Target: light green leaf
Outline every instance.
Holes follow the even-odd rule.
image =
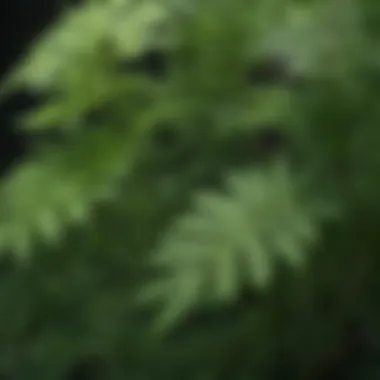
[[[165,321],[179,315],[179,306],[190,309],[202,303],[203,299],[217,299],[224,303],[233,302],[237,297],[240,289],[245,283],[265,291],[273,280],[276,262],[280,260],[293,267],[298,267],[306,262],[308,252],[318,233],[318,216],[309,213],[308,204],[301,196],[294,180],[286,165],[280,164],[269,170],[254,170],[234,173],[228,177],[227,186],[228,194],[204,192],[196,196],[195,209],[181,217],[171,227],[152,258],[152,264],[165,268],[167,275],[166,287],[161,289],[160,298],[165,300],[163,311]],[[180,294],[192,294],[185,300],[180,300]],[[186,285],[195,287],[181,290],[186,278]],[[202,287],[201,283],[207,283],[208,287]],[[186,312],[181,309],[181,316]]]
[[[165,17],[164,7],[158,2],[151,0],[142,1],[137,4],[132,0],[127,0],[118,2],[103,1],[99,2],[86,2],[78,6],[65,9],[58,20],[53,25],[37,37],[26,56],[15,69],[8,76],[2,86],[2,96],[22,87],[26,87],[38,92],[54,90],[65,84],[68,74],[76,71],[82,74],[89,68],[99,55],[111,55],[107,58],[121,59],[141,53],[156,40],[156,34],[152,31]],[[98,79],[94,75],[93,80]],[[108,51],[104,50],[107,45]]]
[[[45,242],[55,242],[62,236],[67,225],[77,222],[82,222],[89,219],[96,202],[106,200],[117,187],[120,179],[127,175],[134,158],[134,151],[131,147],[131,142],[127,134],[121,135],[105,129],[97,132],[88,132],[72,145],[65,148],[57,149],[42,156],[18,165],[4,180],[0,188],[1,209],[0,214],[0,249],[5,248],[11,249],[16,256],[28,253],[32,247],[36,237],[42,238]]]

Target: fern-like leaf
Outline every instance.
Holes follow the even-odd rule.
[[[303,201],[290,174],[282,164],[272,170],[255,170],[231,175],[227,182],[228,194],[202,193],[196,199],[195,210],[179,218],[169,230],[153,258],[154,265],[167,270],[167,276],[150,285],[141,292],[140,299],[146,301],[165,300],[164,312],[159,319],[159,328],[166,328],[175,322],[179,316],[206,300],[217,299],[223,302],[230,302],[235,300],[244,282],[263,291],[272,283],[276,261],[281,260],[293,267],[301,267],[305,262],[310,245],[318,238],[318,215],[308,203]]]
[[[158,39],[151,31],[165,16],[164,8],[158,2],[149,0],[142,1],[137,5],[131,0],[118,1],[86,2],[80,6],[66,9],[57,22],[35,41],[26,57],[6,79],[2,86],[2,96],[23,86],[36,91],[54,90],[65,85],[68,76],[74,75],[75,69],[83,73],[91,57],[91,61],[96,60],[96,55],[113,53],[120,59],[140,54]],[[103,50],[105,46],[109,47],[108,51]]]
[[[0,188],[0,252],[4,249],[10,250],[17,256],[24,256],[29,253],[37,237],[46,242],[55,242],[63,235],[66,225],[75,222],[83,222],[88,220],[95,202],[113,197],[117,188],[118,180],[127,174],[135,153],[132,142],[125,134],[115,133],[107,129],[87,133],[65,148],[57,148],[38,157],[19,164],[3,181]]]

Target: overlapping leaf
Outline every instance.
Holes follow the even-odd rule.
[[[147,300],[164,300],[164,308],[159,323],[161,328],[169,326],[185,313],[206,299],[218,299],[223,302],[234,301],[245,282],[258,289],[265,289],[272,283],[276,262],[280,259],[296,269],[305,263],[311,244],[315,242],[318,236],[318,212],[298,195],[297,187],[285,167],[281,165],[270,171],[252,171],[231,175],[227,183],[228,194],[210,193],[202,193],[196,199],[195,210],[179,218],[171,227],[154,256],[154,263],[159,267],[166,268],[168,275],[143,291],[141,298]]]
[[[141,53],[145,49],[156,41],[156,35],[152,33],[152,29],[165,17],[165,11],[160,3],[153,1],[141,1],[137,5],[131,0],[122,1],[86,2],[80,6],[67,9],[56,23],[32,44],[30,52],[3,84],[3,94],[15,88],[27,87],[37,91],[50,90],[60,86],[64,86],[68,76],[76,67],[79,72],[83,72],[83,66],[89,63],[88,57],[95,59],[94,54],[101,52],[105,55],[104,45],[109,47],[108,53],[113,52],[117,58],[124,58]]]
[[[58,240],[63,234],[68,224],[75,222],[83,222],[88,220],[95,202],[115,196],[119,179],[128,173],[129,166],[133,161],[135,151],[126,135],[116,134],[106,130],[100,130],[92,132],[88,132],[79,139],[64,148],[58,148],[39,157],[20,164],[5,178],[1,188],[0,199],[0,252],[8,248],[17,256],[25,255],[29,253],[37,237],[46,242],[53,242]]]

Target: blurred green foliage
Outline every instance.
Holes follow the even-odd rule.
[[[371,0],[289,1],[206,0],[189,2],[101,0],[67,8],[4,83],[3,94],[27,87],[47,98],[36,110],[20,119],[18,126],[39,142],[36,149],[1,180],[0,245],[2,255],[0,269],[0,373],[12,380],[118,379],[263,380],[376,379],[379,365],[380,341],[378,296],[380,192],[379,65],[378,4]],[[164,75],[155,75],[143,65],[163,66]],[[268,57],[280,64],[268,74],[270,60],[260,65]]]

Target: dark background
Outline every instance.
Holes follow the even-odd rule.
[[[2,81],[13,65],[22,57],[32,40],[53,20],[59,9],[60,5],[58,1],[46,0],[12,0],[1,2],[0,8],[0,46],[1,50],[0,69],[0,81]],[[33,104],[33,98],[29,95],[25,93],[19,93],[10,97],[0,104],[0,171],[1,176],[7,168],[12,163],[25,152],[27,146],[26,139],[20,134],[15,132],[16,116],[21,112]]]

